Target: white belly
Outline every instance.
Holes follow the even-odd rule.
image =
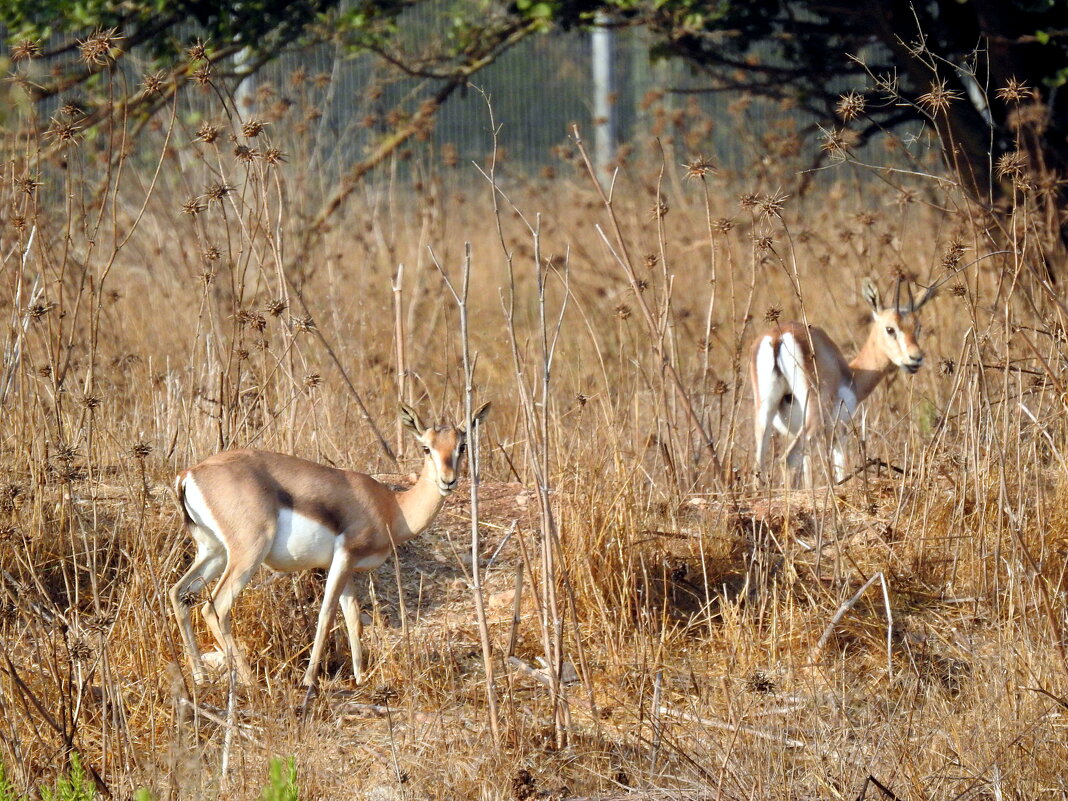
[[[318,522],[287,509],[281,509],[278,518],[278,529],[270,550],[264,561],[266,565],[275,570],[283,572],[293,572],[316,568],[330,568],[338,535]]]

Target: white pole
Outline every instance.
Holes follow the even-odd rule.
[[[594,160],[597,170],[602,173],[609,169],[614,159],[616,143],[616,123],[613,99],[613,82],[612,65],[614,45],[614,33],[608,26],[608,16],[598,12],[591,36],[592,56],[594,148]]]

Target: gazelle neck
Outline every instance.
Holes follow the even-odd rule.
[[[872,325],[869,329],[868,337],[864,345],[849,363],[852,374],[852,388],[856,396],[858,403],[870,395],[891,369],[893,363],[878,344],[876,327]]]
[[[421,534],[433,520],[443,504],[447,496],[442,494],[436,482],[436,470],[429,459],[425,459],[422,470],[415,484],[409,489],[397,494],[397,503],[403,524],[402,531],[393,532],[396,544],[401,544]]]

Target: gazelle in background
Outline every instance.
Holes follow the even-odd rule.
[[[332,468],[291,456],[255,450],[235,450],[219,452],[176,476],[176,487],[188,530],[198,545],[193,564],[169,592],[196,683],[206,680],[205,666],[194,637],[186,597],[221,576],[202,612],[206,622],[226,658],[234,660],[242,682],[252,685],[253,673],[231,633],[232,605],[262,563],[279,572],[299,572],[321,567],[329,571],[304,685],[314,687],[322,653],[339,601],[345,620],[356,679],[362,681],[361,617],[355,590],[355,572],[370,571],[382,564],[396,547],[416,537],[430,525],[448,495],[456,488],[467,437],[465,429],[452,426],[426,427],[412,408],[400,405],[400,420],[422,445],[425,459],[418,479],[412,488],[397,493],[364,473]],[[483,421],[491,405],[487,402],[476,411],[470,422],[472,429]]]
[[[835,477],[838,482],[846,477],[842,433],[863,400],[869,396],[883,378],[896,367],[915,374],[924,360],[917,339],[921,329],[915,313],[934,296],[933,288],[928,289],[917,302],[909,284],[907,304],[901,305],[901,278],[896,281],[894,306],[883,308],[877,287],[866,277],[861,292],[872,308],[872,323],[863,347],[850,362],[822,328],[793,322],[777,325],[760,336],[754,344],[750,366],[755,406],[756,469],[762,472],[773,428],[790,439],[786,462],[795,471],[801,469],[806,485],[812,485],[811,459],[806,453],[807,441],[820,438],[832,448]]]

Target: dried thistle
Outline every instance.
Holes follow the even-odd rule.
[[[1028,165],[1026,155],[1019,150],[1008,152],[999,157],[996,167],[996,173],[999,178],[1017,181],[1021,179],[1024,175]]]
[[[948,358],[944,358],[940,360],[937,373],[941,377],[948,377],[954,375],[956,368],[956,364],[954,360]]]
[[[648,280],[641,279],[635,280],[635,285],[638,292],[644,292],[648,288],[649,284]]]
[[[305,315],[298,317],[294,317],[292,322],[294,330],[299,333],[312,333],[317,329],[313,318],[309,315]]]
[[[589,400],[589,396],[582,393],[577,393],[575,399],[579,406],[583,407],[587,404]]]
[[[215,143],[220,133],[220,127],[209,123],[204,123],[198,128],[193,141],[200,141],[209,144]]]
[[[42,48],[39,40],[31,40],[27,39],[19,42],[12,47],[10,51],[11,60],[15,62],[37,58],[42,55]]]
[[[263,131],[267,123],[265,121],[253,118],[246,121],[242,126],[242,133],[247,138],[254,138],[259,136]]]
[[[822,130],[822,134],[823,140],[820,145],[821,149],[833,154],[844,155],[857,143],[857,136],[855,132],[846,128],[831,128]]]
[[[716,175],[717,169],[712,161],[704,157],[698,157],[689,164],[682,165],[686,168],[685,179],[692,179],[697,178],[703,180],[706,175]]]
[[[783,312],[782,307],[776,306],[771,306],[766,311],[764,317],[765,322],[770,323],[776,323],[780,319]]]
[[[291,86],[295,87],[299,87],[303,85],[307,82],[307,72],[306,68],[302,66],[298,66],[290,73],[289,80]]]
[[[282,163],[286,160],[285,156],[279,148],[272,146],[263,151],[262,158],[268,165],[275,166]]]
[[[314,390],[320,386],[322,381],[322,376],[318,373],[308,373],[303,380],[303,387],[306,392]]]
[[[143,440],[137,442],[129,449],[132,456],[139,460],[145,460],[153,451],[153,445]]]
[[[84,408],[90,411],[97,409],[102,403],[102,399],[97,396],[88,395],[81,398],[81,403]]]
[[[268,313],[275,317],[278,317],[285,312],[288,307],[288,303],[282,298],[276,298],[267,302],[265,309]]]
[[[745,680],[746,690],[749,692],[760,695],[774,695],[777,691],[777,684],[774,679],[769,676],[761,670],[754,670],[752,674]]]
[[[645,255],[644,259],[644,263],[647,269],[651,270],[656,267],[659,261],[658,255],[654,253],[650,253]]]
[[[232,191],[233,187],[223,182],[216,182],[208,187],[204,196],[209,202],[219,202]]]
[[[77,100],[69,100],[60,107],[60,114],[68,119],[72,119],[84,117],[86,113],[86,108],[83,103]]]
[[[205,210],[207,206],[200,197],[195,197],[189,199],[182,204],[181,213],[196,216]]]
[[[951,104],[961,99],[962,95],[959,91],[948,89],[945,80],[940,78],[931,82],[929,91],[918,97],[917,102],[931,113],[946,112]]]
[[[863,114],[866,108],[866,101],[863,95],[855,91],[851,91],[840,96],[836,109],[837,114],[843,121],[848,122]]]
[[[615,311],[616,317],[621,320],[626,320],[630,318],[632,314],[631,308],[626,304],[620,304],[616,306]]]
[[[156,71],[158,72],[146,74],[142,80],[142,86],[145,93],[150,95],[155,94],[162,94],[166,85],[166,73],[162,71]]]
[[[963,299],[968,297],[968,288],[962,283],[956,283],[950,288],[949,292],[952,296]]]
[[[30,320],[39,320],[52,311],[56,306],[56,302],[38,302],[27,307],[25,314]]]
[[[234,157],[238,160],[247,163],[251,163],[259,157],[259,150],[247,146],[238,144],[234,149]]]
[[[763,235],[755,238],[754,240],[756,248],[760,251],[766,251],[771,250],[774,246],[774,240],[772,236],[768,235]]]
[[[220,249],[214,245],[209,245],[203,252],[203,257],[207,262],[212,263],[218,260],[222,256]]]
[[[959,238],[953,238],[948,246],[942,258],[942,266],[948,270],[952,270],[958,267],[964,255],[967,251],[967,248]]]
[[[91,66],[104,66],[115,60],[113,51],[118,49],[117,42],[124,37],[117,36],[117,29],[113,28],[107,30],[99,29],[85,39],[77,42],[82,61]]]
[[[736,225],[735,221],[729,218],[718,218],[712,222],[712,228],[715,233],[724,234],[724,235],[731,231]]]
[[[899,190],[895,198],[895,203],[900,206],[907,206],[917,201],[919,196],[917,190],[906,187]]]
[[[729,390],[729,386],[727,382],[723,380],[717,380],[713,385],[711,390],[713,395],[721,396],[727,394]]]
[[[649,219],[653,220],[657,219],[661,219],[665,217],[669,210],[669,206],[665,200],[659,200],[655,206],[649,211]]]
[[[774,194],[762,196],[759,200],[762,215],[767,216],[780,216],[783,207],[789,196],[781,193],[778,189]]]
[[[739,200],[739,203],[742,209],[749,210],[757,206],[760,200],[760,195],[755,192],[750,192],[742,195]]]
[[[186,51],[187,56],[190,61],[195,62],[207,60],[207,44],[198,38]]]
[[[17,190],[29,195],[34,193],[43,184],[28,174],[26,174],[13,180],[14,185]]]
[[[190,76],[200,87],[205,88],[210,84],[213,70],[210,62],[204,62],[193,71]]]
[[[1005,86],[997,90],[996,95],[998,98],[1007,103],[1019,103],[1028,100],[1036,99],[1037,95],[1032,88],[1020,82],[1015,77],[1008,79]]]
[[[62,120],[57,117],[53,117],[48,128],[45,132],[45,136],[50,139],[55,143],[62,145],[75,145],[80,127],[72,121]]]

